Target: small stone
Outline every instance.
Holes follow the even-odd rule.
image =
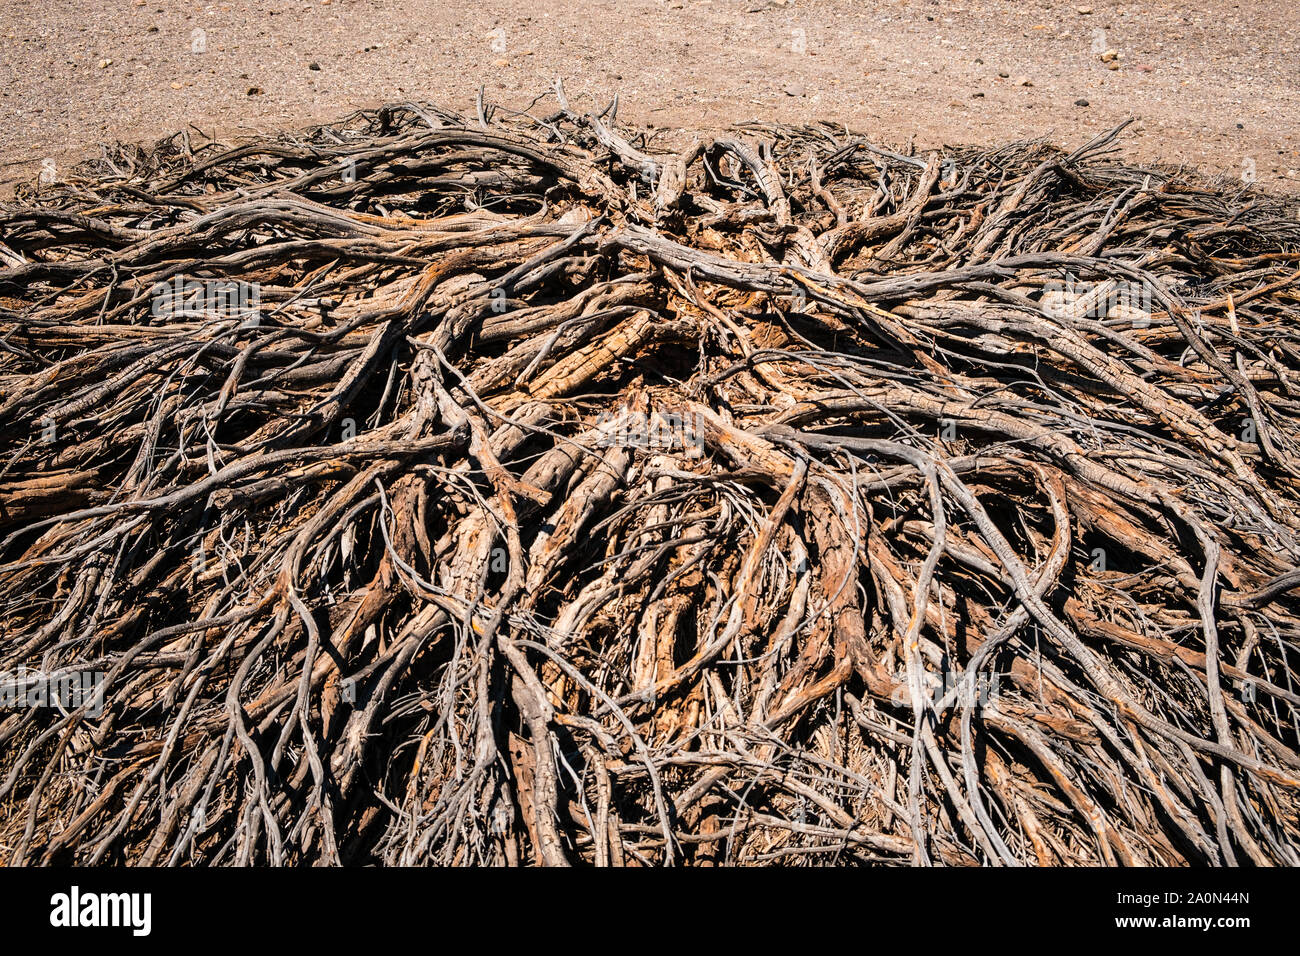
[[[508,60],[504,59],[498,59],[493,61],[493,66],[504,68],[510,65]]]
[[[183,84],[179,82],[175,81],[170,84],[170,87],[174,90],[180,90],[183,88]]]
[[[1093,14],[1093,8],[1089,6],[1081,6],[1076,8],[1077,13],[1082,16],[1087,16]]]
[[[805,87],[801,84],[795,82],[784,87],[784,92],[788,95],[794,97],[801,97],[805,95]]]
[[[105,58],[98,61],[98,67],[101,69],[107,68],[108,66],[112,65],[113,61],[111,58]]]
[[[321,67],[319,63],[313,62],[309,64],[308,69],[312,71],[320,71]]]
[[[1015,81],[1016,86],[1031,87],[1033,84],[1030,78],[1026,76],[1018,76]]]
[[[263,92],[261,88],[256,86],[251,86],[248,90],[246,95],[250,96],[254,96],[259,95]]]
[[[1001,78],[1009,78],[1009,73],[1004,71],[1000,71],[997,75]]]
[[[971,98],[985,98],[985,93],[981,91],[976,91],[971,94]]]
[[[1108,70],[1117,70],[1120,68],[1120,64],[1116,61],[1110,61],[1107,65]]]
[[[1084,98],[1080,98],[1074,101],[1076,106],[1083,107],[1087,107],[1090,105],[1088,100]]]
[[[1121,54],[1116,49],[1108,49],[1100,55],[1101,61],[1107,63],[1115,61],[1121,58]]]

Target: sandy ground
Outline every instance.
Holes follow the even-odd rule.
[[[1294,0],[1183,3],[1095,1],[1001,3],[977,0],[486,0],[471,3],[430,0],[247,0],[214,4],[160,0],[110,0],[94,5],[56,0],[0,0],[0,188],[87,155],[103,140],[149,141],[189,125],[227,141],[255,131],[298,127],[387,101],[427,98],[458,109],[471,108],[480,83],[491,102],[524,109],[560,75],[575,104],[588,106],[620,92],[620,119],[660,127],[721,127],[740,120],[801,121],[817,117],[843,122],[891,145],[991,144],[1038,135],[1070,147],[1131,115],[1139,118],[1122,143],[1130,159],[1197,166],[1208,174],[1254,177],[1262,188],[1300,191],[1300,20]]]

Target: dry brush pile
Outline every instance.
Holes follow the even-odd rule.
[[[1300,225],[1294,204],[1106,158],[1117,130],[1067,155],[1042,143],[904,157],[831,125],[746,127],[672,151],[568,105],[559,88],[554,113],[459,115],[411,103],[231,149],[173,138],[150,151],[125,147],[0,209],[0,670],[11,694],[68,674],[102,673],[102,700],[0,709],[0,858],[9,863],[576,863],[1295,864],[1300,862],[1300,599]]]

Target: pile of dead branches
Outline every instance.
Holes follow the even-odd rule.
[[[834,126],[756,127],[670,147],[569,106],[558,88],[553,114],[460,116],[412,103],[232,150],[176,137],[151,150],[121,147],[0,209],[0,858],[6,863],[587,863],[1300,864],[1300,223],[1295,205],[1174,172],[1133,169],[1107,158],[1114,131],[1067,155],[1042,143],[902,156]]]

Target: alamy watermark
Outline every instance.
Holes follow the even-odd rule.
[[[0,672],[0,708],[7,709],[53,707],[65,712],[85,707],[88,717],[97,718],[103,713],[105,673],[98,671],[81,671],[63,672],[51,675],[41,671],[19,667],[15,672]]]
[[[237,318],[250,327],[257,325],[260,317],[260,289],[257,284],[236,280],[192,280],[177,276],[170,282],[158,282],[150,291],[152,298],[151,311],[156,318]]]
[[[666,451],[683,450],[690,458],[703,454],[702,419],[698,414],[655,410],[648,412],[631,410],[624,406],[601,412],[596,423],[602,434],[597,444],[602,447],[622,447]]]
[[[151,932],[152,893],[146,892],[82,892],[79,886],[73,885],[68,892],[53,894],[50,899],[50,926],[57,928],[129,928],[136,937],[148,936]]]
[[[1121,280],[1083,281],[1071,275],[1062,281],[1053,281],[1045,284],[1040,304],[1050,316],[1065,319],[1124,320],[1136,327],[1145,328],[1151,325],[1152,305],[1151,289],[1144,283]]]
[[[950,693],[956,691],[959,704],[964,696],[963,684],[968,678],[964,672],[945,670],[941,674],[926,673],[924,680],[923,699],[927,697],[932,709],[938,710]],[[974,675],[974,713],[980,712],[1000,695],[1002,680],[1006,675],[1000,672],[981,672]],[[891,704],[899,708],[910,706],[912,702],[911,691],[906,683],[896,685],[891,694]]]

